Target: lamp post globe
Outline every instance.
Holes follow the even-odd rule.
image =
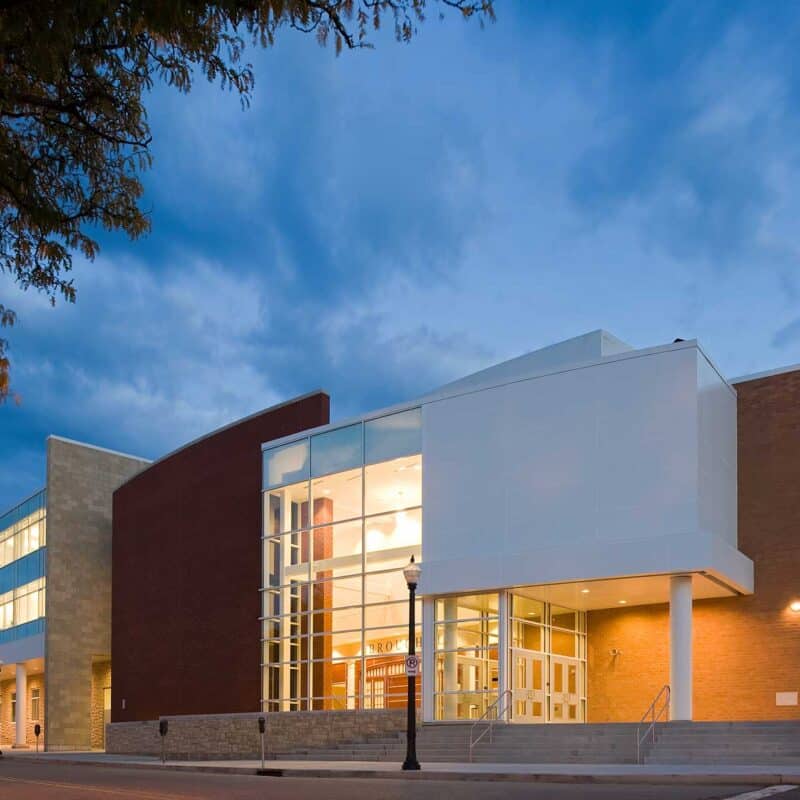
[[[407,726],[407,747],[405,760],[402,766],[402,770],[420,770],[420,765],[417,759],[416,750],[416,675],[408,675]],[[409,657],[415,655],[415,594],[421,572],[421,568],[412,555],[409,564],[404,568],[403,572],[409,591],[409,619],[408,652]]]
[[[412,555],[408,564],[403,570],[403,575],[410,590],[413,589],[415,590],[418,583],[421,572],[421,567],[415,560],[414,556]]]

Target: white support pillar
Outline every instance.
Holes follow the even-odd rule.
[[[435,671],[434,646],[434,598],[430,596],[424,596],[422,602],[422,722],[434,722],[434,693]]]
[[[508,667],[509,661],[509,644],[510,610],[510,596],[508,592],[502,590],[499,595],[498,663],[498,697],[502,696],[505,691],[510,688]],[[510,707],[506,707],[506,702],[501,700],[500,707],[504,709],[502,718],[508,721],[510,717]]]
[[[443,720],[454,720],[458,718],[459,695],[455,693],[462,688],[458,680],[458,655],[457,651],[458,643],[457,619],[458,615],[458,600],[454,597],[444,598],[443,605],[443,618],[450,621],[444,627],[443,643],[445,652],[443,656],[443,691],[450,692],[443,695]]]
[[[27,671],[24,663],[16,663],[16,697],[15,712],[16,716],[15,731],[15,739],[14,748],[23,748],[27,747],[27,739],[26,735],[27,725],[27,709],[26,705],[27,691]]]
[[[692,720],[692,579],[690,575],[675,575],[670,578],[670,720]]]

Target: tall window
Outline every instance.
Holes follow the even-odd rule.
[[[403,707],[406,685],[403,663],[408,647],[407,588],[401,571],[411,556],[421,557],[421,410],[415,409],[344,427],[264,451],[264,523],[263,698],[266,711]]]
[[[33,688],[31,691],[31,711],[30,716],[31,720],[36,721],[40,719],[40,688]]]
[[[499,638],[498,593],[489,593],[436,599],[435,608],[435,712],[437,720],[478,719],[498,697],[498,644]]]
[[[17,696],[15,691],[11,695],[11,722],[14,723],[16,722],[16,698]]]

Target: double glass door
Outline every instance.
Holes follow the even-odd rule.
[[[546,661],[548,657],[544,654],[517,648],[511,650],[512,662],[512,721],[517,723],[568,722],[582,722],[580,687],[581,664],[579,660],[549,655],[550,667],[549,686],[545,687]],[[545,717],[549,697],[549,714]]]
[[[577,722],[582,721],[579,681],[581,665],[577,659],[573,659],[555,656],[550,656],[550,722]]]
[[[512,648],[512,721],[522,723],[536,723],[545,721],[545,690],[544,686],[545,664],[545,657],[542,653],[538,653],[518,648]]]

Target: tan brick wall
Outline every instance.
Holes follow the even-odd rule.
[[[775,706],[775,692],[800,690],[800,614],[789,611],[789,603],[800,598],[800,370],[736,385],[738,397],[739,548],[755,562],[755,592],[752,596],[694,602],[693,689],[694,718],[698,720],[763,720],[800,719],[800,706]],[[661,686],[669,681],[668,609],[665,605],[589,612],[588,619],[588,716],[593,722],[638,720]],[[612,648],[623,651],[616,659],[609,656]]]
[[[295,712],[264,714],[267,723],[266,734],[266,755],[292,747],[321,746],[385,733],[405,730],[406,718],[404,711],[376,710],[372,711],[316,712]],[[169,722],[169,729],[165,744],[167,759],[222,759],[255,758],[260,757],[260,738],[257,721],[260,714],[208,715],[165,717]],[[158,755],[161,751],[158,720],[114,723],[107,726],[107,752],[121,754]]]
[[[111,661],[105,661],[92,664],[91,741],[91,748],[101,750],[104,746],[104,737],[103,732],[105,723],[104,718],[104,689],[111,686]]]
[[[26,732],[27,744],[33,747],[35,743],[34,727],[37,721],[42,727],[42,733],[39,740],[40,747],[44,746],[44,718],[45,700],[44,677],[41,673],[27,676],[27,713]],[[16,692],[16,681],[12,679],[0,682],[0,745],[9,746],[16,741],[16,725],[11,720],[11,695]],[[33,689],[38,689],[40,693],[40,720],[31,719],[32,710],[31,697]]]
[[[112,493],[116,488],[143,468],[148,462],[51,437],[48,441],[47,460],[47,489],[48,559],[45,652],[47,749],[89,749],[92,745],[92,662],[99,657],[109,658],[111,650],[111,527]]]

